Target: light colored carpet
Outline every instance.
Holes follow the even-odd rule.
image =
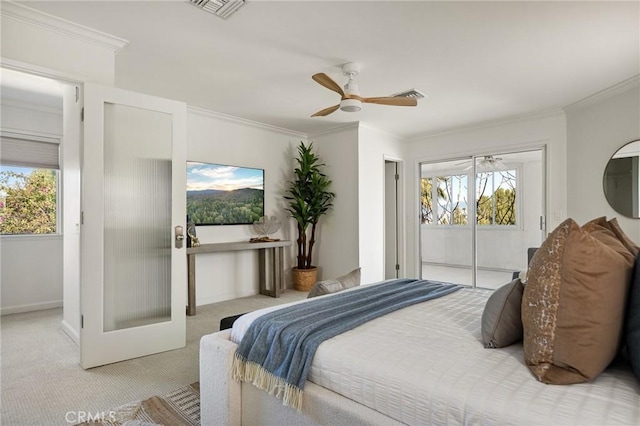
[[[307,293],[288,290],[278,299],[259,295],[198,307],[196,317],[187,317],[187,344],[185,348],[86,370],[79,366],[79,351],[77,345],[61,330],[62,310],[57,309],[10,315],[1,317],[0,353],[1,425],[63,425],[77,423],[78,412],[96,412],[158,395],[164,395],[182,386],[186,386],[199,380],[198,354],[200,336],[218,331],[220,318],[305,298]]]

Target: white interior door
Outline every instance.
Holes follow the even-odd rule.
[[[82,181],[82,273],[81,296],[81,366],[88,368],[183,347],[186,342],[186,250],[174,231],[176,227],[185,225],[186,207],[186,104],[108,87],[86,84],[84,94],[84,143]]]

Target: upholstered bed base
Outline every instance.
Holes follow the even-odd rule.
[[[201,404],[201,422],[202,426],[225,425],[282,425],[286,424],[305,425],[345,425],[367,425],[374,424],[399,425],[400,423],[369,408],[310,382],[305,384],[303,408],[300,412],[282,405],[282,401],[246,383],[238,384],[230,376],[230,370],[233,357],[237,345],[230,340],[230,329],[202,337],[200,347],[200,382]]]

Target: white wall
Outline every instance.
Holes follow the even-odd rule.
[[[319,279],[331,279],[345,274],[359,266],[359,254],[358,239],[359,229],[358,206],[359,199],[358,188],[358,125],[347,125],[334,131],[309,136],[309,142],[313,142],[314,146],[322,160],[326,165],[325,172],[332,181],[331,191],[336,194],[333,205],[333,209],[321,219],[318,225],[314,258],[319,270]]]
[[[63,293],[62,266],[62,235],[49,235],[47,236],[0,236],[0,246],[1,290],[0,307],[2,314],[7,314],[62,306]],[[62,138],[62,111],[58,109],[2,99],[0,121],[3,130],[8,130],[58,138]]]
[[[379,131],[366,125],[361,124],[359,129],[358,142],[358,216],[359,238],[359,259],[362,283],[371,283],[385,279],[385,196],[384,192],[385,184],[385,159],[391,159],[402,163],[405,158],[406,145],[399,138],[387,133]],[[399,219],[400,224],[404,223],[403,218],[406,181],[404,171],[407,167],[400,167],[399,196],[400,212]],[[400,276],[406,276],[406,266],[403,261],[405,233],[400,230],[399,235],[400,246],[399,250],[400,266]]]
[[[410,161],[407,174],[408,190],[418,195],[419,187],[419,162],[452,159],[473,155],[480,155],[519,151],[525,149],[547,145],[547,173],[546,177],[547,199],[547,230],[552,230],[564,219],[566,210],[566,127],[564,113],[556,111],[534,117],[517,118],[510,121],[487,123],[481,126],[468,128],[414,140],[409,143],[408,154]],[[418,200],[417,195],[408,200],[407,229],[408,267],[416,276],[420,275]]]
[[[218,114],[195,108],[188,108],[187,160],[265,169],[265,215],[276,215],[282,224],[281,230],[271,237],[295,241],[293,221],[285,210],[285,201],[283,197],[287,181],[292,177],[296,148],[301,140],[306,141],[305,135]],[[258,293],[258,255],[256,250],[222,253],[200,254],[196,256],[196,304],[201,305],[251,295]],[[250,224],[229,226],[198,226],[196,231],[201,244],[219,242],[246,241],[257,235]],[[291,281],[290,269],[293,264],[295,254],[293,245],[289,250],[285,249],[285,282],[289,288]]]
[[[640,220],[623,217],[611,208],[603,193],[603,174],[610,157],[623,145],[640,137],[640,88],[636,78],[605,93],[576,104],[566,109],[568,138],[567,143],[567,172],[568,176],[567,187],[567,206],[569,215],[581,224],[598,216],[616,217],[624,231],[631,239],[640,245]]]
[[[62,306],[62,235],[53,235],[51,236],[4,236],[0,238],[1,276],[1,293],[2,315],[58,307]]]

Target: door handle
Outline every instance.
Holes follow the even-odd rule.
[[[175,226],[175,248],[179,249],[183,247],[184,235],[184,230],[183,226],[177,225],[179,226]]]

